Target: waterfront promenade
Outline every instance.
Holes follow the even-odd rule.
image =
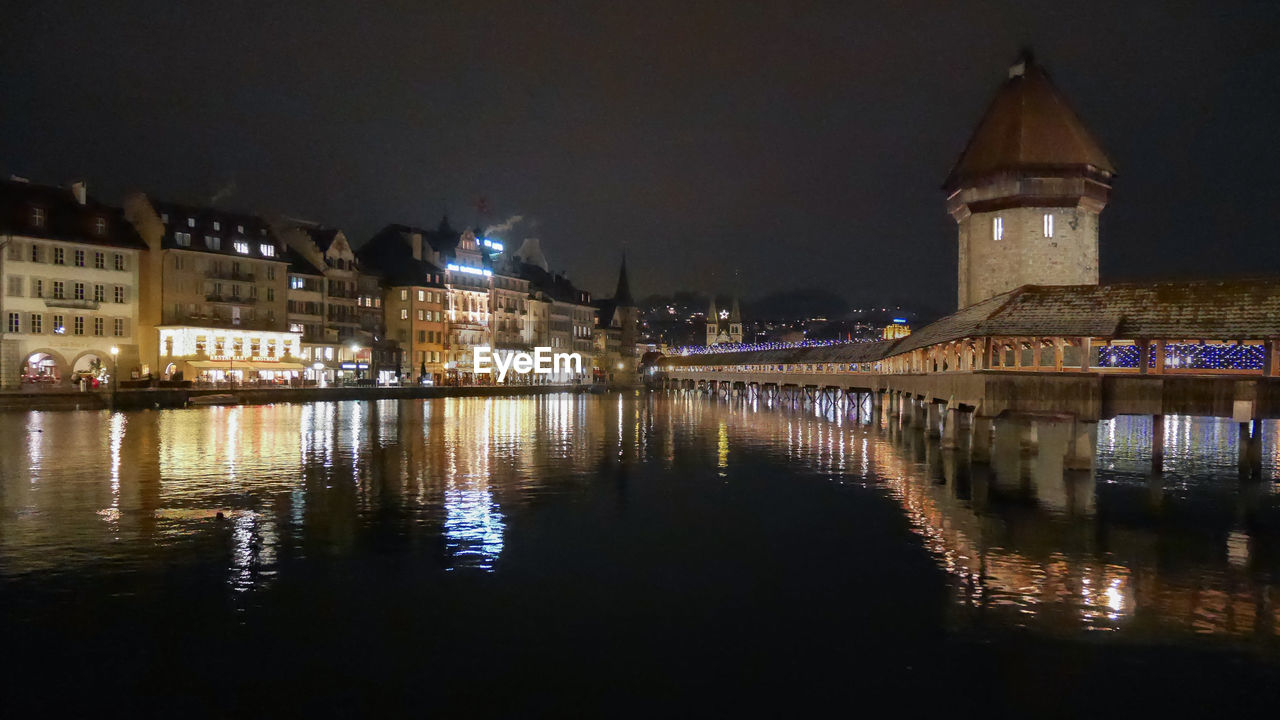
[[[135,409],[184,407],[198,398],[229,395],[235,397],[225,403],[251,405],[290,402],[318,402],[351,400],[422,399],[450,397],[507,397],[587,391],[590,386],[579,384],[516,386],[348,386],[316,388],[269,387],[227,388],[166,388],[120,389],[113,394],[105,390],[80,391],[72,390],[53,390],[0,392],[0,410],[14,410]]]

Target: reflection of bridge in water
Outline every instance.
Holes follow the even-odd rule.
[[[1132,637],[1156,637],[1171,631],[1253,638],[1269,645],[1280,631],[1280,599],[1271,568],[1280,549],[1280,505],[1270,485],[1231,479],[1230,441],[1220,420],[1177,418],[1181,431],[1166,441],[1170,474],[1143,476],[1146,459],[1125,442],[1150,432],[1140,418],[1103,420],[1099,451],[1102,470],[1065,471],[1022,443],[1026,438],[994,448],[991,465],[969,463],[966,447],[946,448],[919,425],[907,425],[865,412],[855,404],[723,397],[711,400],[700,420],[723,453],[744,442],[785,448],[789,458],[849,482],[853,477],[888,491],[902,507],[912,527],[953,582],[963,622],[980,622],[989,612],[1042,631],[1069,632],[1084,628],[1117,631]],[[1229,473],[1185,484],[1179,477],[1188,468],[1216,467]],[[676,390],[669,395],[677,403],[707,404],[706,396]]]

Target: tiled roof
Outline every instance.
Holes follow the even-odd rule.
[[[145,250],[147,246],[130,223],[126,221],[120,208],[105,205],[88,196],[82,206],[71,189],[12,180],[0,181],[0,233],[47,239]],[[34,226],[32,210],[37,207],[44,212],[43,226]],[[106,220],[106,231],[100,235],[96,229],[96,221],[100,218]]]
[[[1039,65],[1028,56],[1023,58],[1020,72],[1015,73],[1003,84],[976,129],[944,185],[951,190],[970,180],[994,173],[1024,169],[1090,169],[1112,175],[1116,172],[1114,165]]]

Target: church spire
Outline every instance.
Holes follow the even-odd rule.
[[[619,276],[613,300],[615,305],[622,306],[634,306],[635,304],[631,294],[627,272],[625,249],[623,252]]]

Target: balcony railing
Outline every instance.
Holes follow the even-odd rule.
[[[56,308],[65,308],[91,310],[97,310],[100,306],[100,302],[96,300],[59,298],[45,298],[45,303],[47,307]]]
[[[207,302],[218,303],[246,305],[257,303],[257,298],[212,294],[207,294],[205,298]]]
[[[209,272],[205,274],[206,278],[211,279],[225,280],[237,282],[245,282],[250,283],[255,282],[255,275],[252,273],[240,273],[232,271],[223,271],[219,272]]]

